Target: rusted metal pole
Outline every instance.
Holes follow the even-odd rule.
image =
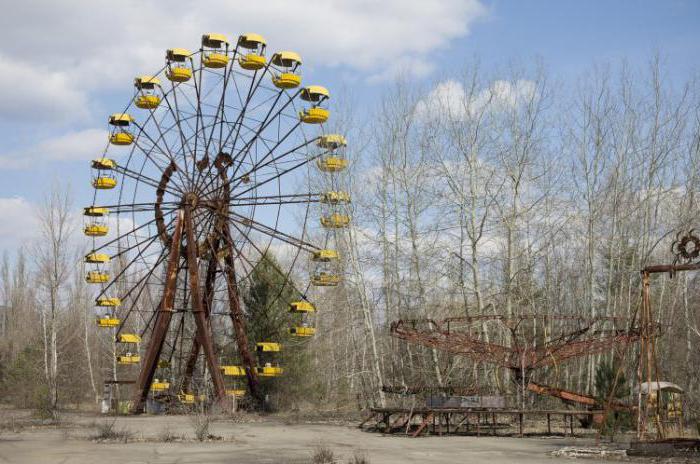
[[[205,279],[205,315],[207,320],[212,310],[217,263],[215,252],[218,246],[213,246],[212,254],[208,262],[207,273]],[[201,344],[198,337],[195,337],[192,342],[190,353],[187,363],[182,385],[183,390],[187,392],[190,388],[191,381],[198,357]]]
[[[184,210],[184,218],[187,243],[187,267],[189,272],[190,290],[190,295],[193,305],[193,312],[197,327],[197,336],[204,352],[214,386],[215,401],[221,401],[225,396],[225,387],[222,372],[221,372],[214,348],[213,339],[200,289],[197,256],[197,242],[195,236],[191,213],[191,205],[185,205]]]
[[[255,369],[256,363],[249,350],[249,343],[246,331],[244,315],[241,309],[234,266],[234,253],[233,242],[228,224],[226,224],[223,231],[224,235],[225,245],[228,251],[225,255],[225,268],[230,312],[238,349],[241,360],[245,368],[250,393],[252,398],[260,404],[262,404],[263,400],[259,387],[257,372]]]
[[[180,257],[181,237],[183,226],[183,210],[178,210],[176,218],[169,257],[166,272],[166,280],[165,287],[152,332],[134,393],[131,413],[143,413],[143,406],[148,394],[158,363],[159,358],[172,316]]]

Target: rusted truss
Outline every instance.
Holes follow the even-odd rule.
[[[531,370],[557,364],[571,358],[605,352],[613,347],[623,347],[640,339],[640,331],[626,327],[623,318],[582,318],[578,317],[529,314],[515,317],[493,316],[453,318],[437,321],[429,319],[415,320],[399,320],[391,324],[391,335],[397,338],[457,355],[464,356],[476,361],[492,363],[514,370]],[[495,325],[509,335],[510,346],[488,341],[484,332]],[[553,335],[544,330],[527,330],[536,327],[547,327],[556,324],[567,327]]]

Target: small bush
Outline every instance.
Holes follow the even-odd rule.
[[[335,463],[335,457],[333,451],[329,448],[323,445],[317,445],[314,451],[312,458],[312,464],[331,464]]]
[[[106,420],[101,423],[97,424],[97,432],[93,438],[97,441],[120,441],[125,443],[132,437],[132,433],[126,429],[118,429],[115,427],[116,423],[116,419],[111,420]]]
[[[370,462],[366,454],[359,452],[355,452],[353,456],[353,457],[348,460],[348,464],[370,464]]]
[[[194,431],[195,436],[198,441],[203,441],[211,436],[209,431],[210,427],[211,419],[209,415],[203,412],[201,413],[197,413],[191,416],[190,420]]]
[[[183,437],[174,433],[170,430],[171,429],[166,427],[158,436],[158,441],[161,442],[169,443],[174,442],[180,440],[182,440]]]

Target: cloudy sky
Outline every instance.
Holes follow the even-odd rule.
[[[656,51],[662,54],[671,78],[681,81],[696,75],[700,67],[700,2],[692,0],[641,1],[513,0],[309,0],[143,1],[29,0],[6,5],[0,18],[0,169],[0,250],[13,250],[30,235],[32,206],[40,200],[55,179],[70,183],[77,204],[90,203],[89,162],[104,147],[107,115],[123,108],[132,95],[132,76],[156,71],[163,64],[164,49],[174,47],[197,48],[201,33],[216,31],[235,37],[243,32],[256,31],[267,38],[269,50],[292,49],[304,55],[304,77],[333,89],[349,89],[367,108],[398,73],[440,90],[450,87],[449,80],[441,82],[444,75],[461,70],[469,59],[476,56],[487,66],[540,57],[551,74],[562,80],[573,78],[595,62],[625,60],[640,67]]]

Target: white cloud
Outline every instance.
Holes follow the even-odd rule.
[[[25,243],[27,239],[31,238],[38,225],[38,221],[35,214],[36,209],[32,203],[21,197],[14,197],[10,198],[0,198],[0,217],[3,219],[0,222],[0,250],[15,250],[20,244]]]
[[[171,47],[197,48],[201,33],[213,31],[229,34],[231,39],[243,32],[257,31],[267,38],[271,50],[297,49],[308,66],[345,65],[375,76],[387,75],[387,69],[398,69],[405,65],[418,75],[428,72],[430,54],[469,32],[472,24],[486,14],[486,8],[477,0],[424,0],[420,2],[355,0],[268,0],[264,2],[220,2],[204,0],[194,4],[183,0],[123,3],[116,7],[111,3],[76,0],[61,2],[43,1],[21,2],[3,12],[3,27],[0,31],[0,44],[14,44],[20,38],[22,47],[4,46],[2,52],[9,58],[33,66],[35,74],[48,71],[73,78],[79,87],[87,90],[123,84],[134,75],[154,70],[162,65],[164,50]]]
[[[30,63],[9,58],[0,54],[0,67],[3,71],[0,75],[0,120],[5,120],[13,122],[29,122],[44,121],[61,122],[84,119],[87,115],[87,97],[68,73],[61,70],[52,69],[40,63]]]
[[[457,119],[462,119],[471,115],[475,115],[487,109],[496,112],[517,107],[526,103],[535,96],[536,84],[529,80],[520,79],[513,82],[504,80],[495,80],[487,87],[470,96],[462,84],[453,80],[448,80],[438,83],[434,89],[416,105],[416,113],[418,117],[427,119],[438,118],[446,116]]]
[[[0,169],[24,169],[29,168],[38,161],[44,160],[49,161],[59,160],[63,161],[78,160],[89,160],[98,157],[105,147],[108,139],[108,131],[100,129],[87,129],[79,131],[71,132],[66,134],[44,140],[31,147],[10,153],[0,154]]]

